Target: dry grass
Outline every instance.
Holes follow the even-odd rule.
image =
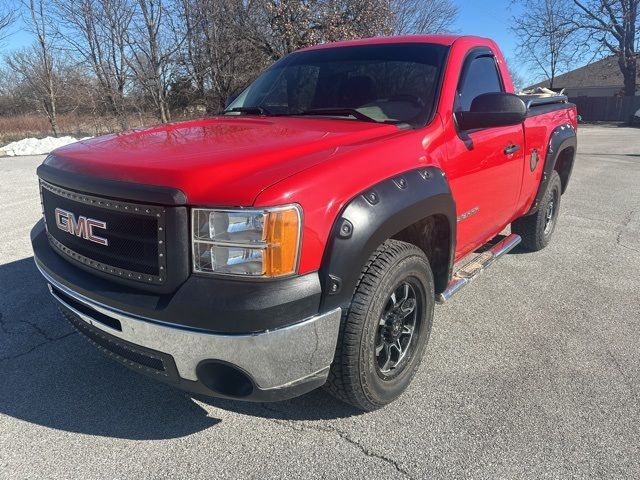
[[[0,147],[10,142],[30,137],[40,138],[53,135],[48,121],[44,116],[33,114],[25,114],[9,117],[0,117]],[[122,129],[114,117],[95,117],[71,113],[58,116],[58,123],[61,136],[68,135],[77,137],[88,136],[93,136],[120,131]],[[132,129],[158,123],[155,117],[148,116],[129,116],[129,124]]]

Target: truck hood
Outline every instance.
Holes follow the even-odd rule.
[[[48,166],[66,171],[105,179],[178,188],[185,193],[190,205],[250,206],[263,190],[283,179],[313,166],[335,154],[338,148],[400,133],[397,126],[345,120],[307,118],[226,116],[160,126],[84,140],[55,150],[45,161]]]

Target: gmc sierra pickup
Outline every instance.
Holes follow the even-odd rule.
[[[264,402],[294,397],[325,384],[335,396],[363,410],[374,410],[394,400],[405,390],[418,368],[430,335],[435,304],[448,299],[496,259],[519,244],[530,252],[546,247],[555,229],[561,197],[568,185],[576,150],[576,109],[565,97],[516,96],[503,56],[493,40],[464,36],[414,36],[341,42],[302,49],[278,61],[234,99],[219,116],[89,139],[54,151],[38,169],[43,215],[30,234],[36,262],[64,316],[102,351],[131,368],[194,393]]]

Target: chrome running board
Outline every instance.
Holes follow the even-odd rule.
[[[511,234],[500,241],[484,252],[479,254],[470,261],[466,263],[459,269],[455,272],[445,291],[436,296],[436,302],[440,304],[444,303],[465,286],[485,270],[499,258],[513,249],[521,242],[521,237],[516,234]]]

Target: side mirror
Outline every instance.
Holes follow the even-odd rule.
[[[499,93],[487,93],[480,95],[473,99],[470,107],[470,111],[455,112],[457,124],[460,130],[466,131],[470,130],[495,127],[514,125],[520,124],[526,119],[527,109],[525,102],[518,96],[510,93],[497,92]]]
[[[229,107],[235,100],[237,97],[237,95],[232,95],[226,98],[224,106],[225,109]]]

